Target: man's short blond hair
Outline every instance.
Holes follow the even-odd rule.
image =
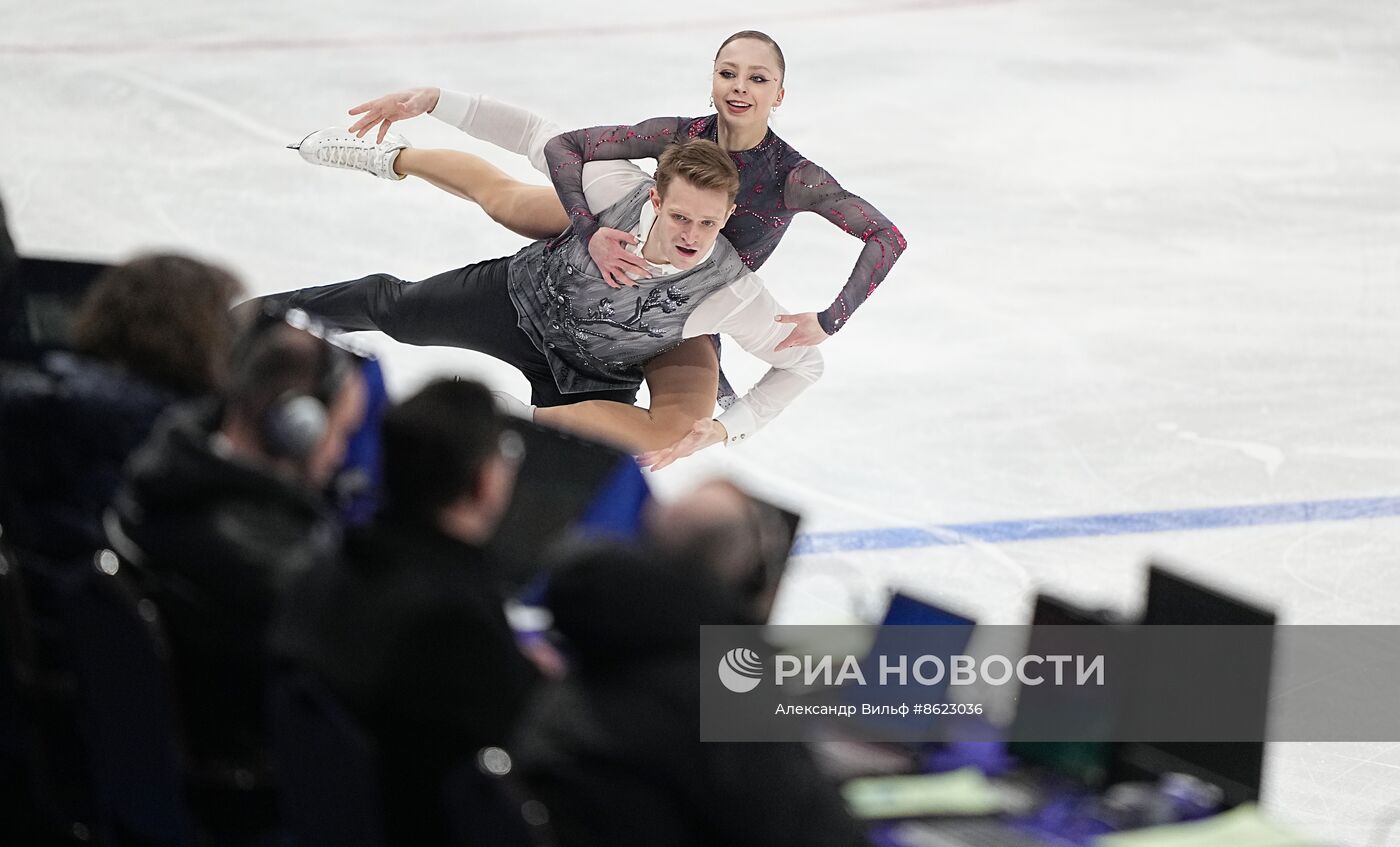
[[[724,191],[730,204],[734,204],[739,188],[739,173],[731,157],[714,142],[704,139],[692,139],[685,142],[668,145],[658,158],[658,166],[655,177],[657,193],[664,197],[671,180],[681,178],[697,188],[705,190],[719,190]]]

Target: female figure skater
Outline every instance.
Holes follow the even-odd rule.
[[[327,138],[301,148],[308,161],[362,169],[393,180],[416,175],[447,191],[478,202],[491,217],[516,232],[532,237],[552,235],[569,226],[583,238],[605,281],[614,286],[635,284],[628,278],[649,276],[644,262],[629,249],[636,241],[625,232],[599,227],[583,196],[585,161],[656,157],[669,142],[696,137],[712,139],[729,152],[741,172],[738,206],[723,231],[750,269],[759,268],[775,248],[797,211],[814,210],[866,243],[854,270],[833,303],[824,312],[780,316],[778,320],[795,326],[778,348],[818,344],[838,330],[884,278],[906,245],[903,236],[877,209],[841,187],[826,171],[801,156],[767,127],[769,114],[782,102],[785,61],[777,42],[761,32],[743,31],[726,38],[715,58],[711,100],[721,106],[716,114],[702,118],[655,118],[635,126],[603,127],[559,135],[540,152],[530,142],[555,129],[534,116],[485,98],[423,88],[387,95],[350,110],[360,117],[343,139]],[[718,361],[698,338],[650,362],[646,374],[653,398],[651,411],[600,400],[538,411],[537,420],[598,435],[661,430],[665,434],[680,420],[707,417],[712,408]],[[527,155],[553,178],[559,194],[515,181],[476,156],[455,150],[417,150],[400,143],[383,144],[391,124],[427,112],[479,138]],[[377,126],[377,146],[368,152],[364,135]]]

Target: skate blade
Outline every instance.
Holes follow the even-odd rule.
[[[303,137],[301,140],[295,143],[286,145],[286,149],[299,150],[304,142],[317,133],[312,132]]]

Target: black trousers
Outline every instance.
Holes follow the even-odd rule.
[[[421,346],[449,346],[479,351],[512,365],[525,375],[532,389],[531,402],[541,408],[597,399],[634,404],[637,389],[625,389],[561,394],[545,357],[518,324],[518,314],[506,288],[510,258],[500,258],[470,265],[415,282],[407,282],[386,274],[375,274],[356,280],[267,296],[261,301],[301,309],[343,330],[378,330],[403,343]]]

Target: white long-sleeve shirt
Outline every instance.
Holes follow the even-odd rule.
[[[773,350],[791,332],[791,325],[776,322],[775,317],[788,312],[770,294],[757,274],[747,272],[701,301],[684,323],[683,334],[686,338],[715,334],[728,335],[745,350],[771,365],[764,377],[716,419],[724,426],[730,443],[744,440],[777,416],[791,402],[821,376],[824,362],[817,348],[807,346]],[[560,127],[527,110],[486,97],[443,90],[432,115],[470,135],[510,151],[527,156],[536,169],[548,173],[543,152],[544,144],[560,132]],[[590,210],[597,213],[611,206],[652,178],[630,161],[587,162],[583,168],[584,190]],[[640,221],[631,233],[638,241],[630,249],[639,255],[656,217],[651,204],[644,205]],[[652,265],[654,275],[676,273],[676,267]]]

